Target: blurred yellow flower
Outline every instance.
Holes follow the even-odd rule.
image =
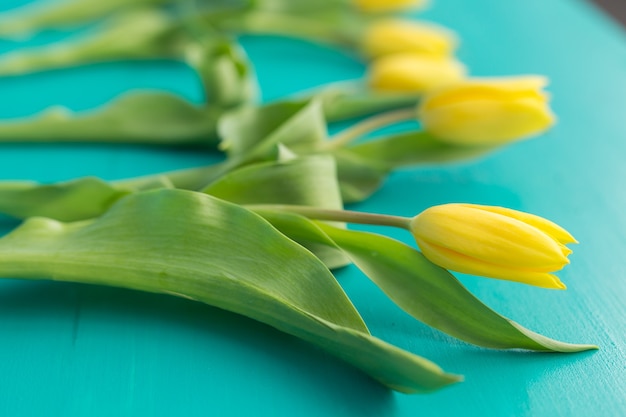
[[[539,134],[553,125],[555,118],[549,107],[547,94],[541,90],[547,83],[547,79],[539,76],[527,76],[496,79],[468,80],[441,88],[425,97],[418,110],[418,116],[425,130],[445,142],[466,145],[484,145],[499,144]]]
[[[415,54],[405,53],[384,56],[373,61],[370,66],[368,76],[369,86],[376,91],[393,92],[422,93],[460,80],[465,76],[466,70],[463,64],[450,57],[440,57],[426,56]]]
[[[362,48],[365,55],[369,57],[375,57],[389,54],[406,52],[439,56],[450,56],[457,45],[457,38],[451,31],[439,26],[415,21],[395,19],[383,19],[370,25],[364,34]]]
[[[370,13],[377,13],[394,12],[424,7],[428,2],[425,0],[353,0],[353,4],[362,11]]]
[[[577,242],[567,231],[555,224],[538,216],[500,207],[465,204],[446,204],[429,208],[412,219],[410,229],[419,247],[426,258],[438,265],[454,271],[481,276],[515,281],[546,288],[565,289],[565,285],[555,276],[550,273],[561,269],[569,263],[567,256],[572,252],[564,244]]]

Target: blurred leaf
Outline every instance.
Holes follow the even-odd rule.
[[[327,139],[326,124],[318,102],[313,101],[284,101],[258,107],[244,107],[228,113],[219,120],[218,133],[222,140],[220,147],[234,160],[242,160],[251,161],[268,159],[275,155],[278,144],[283,144],[296,153],[306,153],[315,149]]]
[[[380,164],[377,160],[365,158],[355,153],[350,149],[340,149],[333,152],[337,162],[337,168],[340,187],[342,198],[345,203],[352,203],[362,201],[372,195],[383,183],[390,171],[390,169],[384,165]]]
[[[62,224],[45,218],[31,219],[0,240],[0,275],[15,278],[49,279],[124,287],[145,291],[171,294],[199,301],[253,318],[310,342],[354,365],[389,387],[404,392],[428,392],[458,381],[457,377],[444,373],[433,363],[388,344],[369,335],[361,318],[327,268],[309,252],[281,234],[260,217],[240,207],[203,194],[177,190],[162,190],[131,195],[121,200],[105,215],[97,220]]]
[[[16,75],[80,65],[90,63],[126,59],[131,59],[180,56],[184,47],[183,34],[172,20],[164,13],[154,10],[147,9],[130,12],[107,20],[95,33],[74,40],[64,41],[47,46],[28,49],[7,53],[0,58],[0,76]]]
[[[402,243],[382,235],[336,228],[325,223],[316,222],[296,214],[254,208],[280,231],[300,244],[314,243],[339,248],[377,285],[402,309],[424,323],[457,338],[482,347],[501,349],[525,349],[539,351],[576,352],[598,348],[593,345],[565,343],[548,338],[525,328],[519,324],[496,313],[470,293],[455,277],[446,270],[431,263],[418,251]]]
[[[197,167],[177,170],[113,181],[110,183],[117,187],[128,188],[134,190],[144,190],[156,188],[152,184],[166,183],[170,185],[168,188],[175,188],[198,191],[205,185],[208,178],[213,178],[217,173],[221,172],[222,166],[222,162],[210,165]]]
[[[328,97],[322,97],[324,109],[324,113],[329,122],[334,122],[372,115],[380,112],[407,107],[417,103],[418,98],[413,96],[407,96],[379,94],[374,92],[369,92],[356,95],[345,94]]]
[[[96,110],[74,113],[62,107],[53,107],[36,116],[14,120],[7,120],[0,122],[0,141],[33,141],[50,142],[61,141],[94,142],[142,143],[170,145],[179,145],[200,144],[214,147],[217,143],[216,128],[219,110],[213,107],[202,107],[191,104],[184,99],[168,93],[154,92],[129,92]]]
[[[80,179],[52,184],[44,184],[28,181],[6,181],[0,182],[0,212],[18,218],[26,218],[36,216],[43,216],[65,221],[70,221],[86,219],[97,216],[104,212],[118,199],[128,194],[130,190],[115,187],[95,177],[86,177]]]
[[[468,160],[484,155],[494,150],[498,146],[467,147],[444,144],[425,132],[408,132],[372,140],[334,151],[333,154],[337,160],[338,174],[342,196],[345,203],[351,203],[363,201],[377,191],[391,171],[399,168],[429,164],[446,163]]]
[[[77,221],[97,217],[103,214],[120,198],[134,192],[164,188],[176,188],[190,190],[197,190],[206,183],[207,178],[211,177],[221,168],[220,164],[211,165],[143,176],[107,182],[95,177],[87,177],[47,184],[30,181],[0,181],[0,213],[9,215],[17,218],[44,217],[62,221]]]
[[[305,16],[309,16],[313,13],[328,13],[337,10],[342,10],[347,9],[344,2],[335,0],[318,0],[313,2],[309,0],[256,0],[253,7],[257,10],[262,10],[277,13],[285,13]]]
[[[375,161],[383,166],[393,169],[408,166],[444,163],[475,159],[496,149],[500,146],[463,146],[448,144],[442,142],[428,133],[421,131],[414,131],[389,136],[364,142],[350,147],[352,153],[367,160]]]
[[[49,1],[37,1],[16,9],[0,14],[0,37],[21,37],[40,31],[48,29],[55,29],[89,23],[91,21],[106,17],[118,12],[127,11],[136,7],[170,3],[174,0],[71,0]]]
[[[355,81],[343,81],[329,84],[309,90],[298,93],[294,96],[301,99],[308,98],[315,98],[321,102],[325,117],[328,122],[334,122],[372,115],[384,111],[409,107],[417,104],[421,97],[414,94],[402,94],[384,93],[373,91],[361,80]]]

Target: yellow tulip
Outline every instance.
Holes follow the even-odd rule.
[[[470,80],[450,85],[433,92],[424,98],[418,110],[418,116],[424,129],[444,142],[465,145],[495,145],[539,134],[553,125],[555,118],[549,107],[547,94],[541,90],[548,83],[545,78],[537,76],[527,76],[496,79]]]
[[[369,57],[375,57],[389,54],[406,52],[439,56],[450,56],[458,44],[456,37],[450,30],[435,25],[413,21],[394,19],[384,19],[371,24],[364,33],[362,47],[364,53]]]
[[[434,263],[447,269],[463,273],[520,282],[545,288],[566,289],[565,285],[550,272],[561,270],[568,262],[567,256],[572,252],[564,244],[578,243],[567,231],[555,224],[538,216],[500,207],[465,204],[446,204],[429,208],[412,219],[410,229],[424,256]]]
[[[376,91],[402,93],[423,93],[430,90],[450,83],[457,82],[465,76],[466,71],[464,65],[452,58],[446,57],[436,57],[405,53],[389,55],[374,60],[369,68],[368,81],[370,87]]]
[[[353,4],[361,11],[369,13],[381,13],[402,11],[424,7],[428,2],[424,0],[353,0]]]

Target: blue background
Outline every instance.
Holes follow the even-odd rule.
[[[559,125],[544,137],[517,143],[473,163],[407,170],[393,174],[375,197],[352,208],[410,216],[433,204],[457,201],[501,205],[542,215],[568,228],[580,242],[560,278],[570,287],[567,291],[549,291],[507,282],[462,276],[465,285],[491,307],[532,329],[565,341],[600,344],[600,351],[570,355],[491,351],[464,344],[418,323],[399,310],[354,268],[341,269],[337,276],[375,335],[435,361],[448,371],[465,374],[467,381],[431,395],[411,396],[390,392],[358,371],[300,341],[254,321],[207,306],[175,298],[116,289],[63,283],[0,281],[0,416],[232,416],[255,415],[280,416],[617,416],[626,415],[626,190],[626,41],[623,30],[587,3],[573,0],[532,0],[516,2],[496,0],[436,0],[422,16],[457,30],[463,42],[459,54],[474,75],[487,76],[533,73],[549,75]],[[104,64],[0,80],[0,118],[29,115],[57,103],[78,110],[93,108],[131,88],[167,89],[195,101],[201,100],[200,85],[192,71],[178,62]],[[194,150],[132,146],[40,144],[1,144],[0,149],[0,178],[54,181],[89,175],[114,179],[213,162],[215,156]],[[270,37],[241,39],[255,64],[266,101],[331,81],[361,77],[365,66],[343,52],[302,42]],[[27,42],[32,45],[66,37],[64,33],[45,33]],[[27,43],[2,42],[0,50],[18,49]],[[24,0],[3,0],[1,9],[24,4]],[[3,233],[17,224],[5,218],[0,223]],[[399,232],[391,235],[409,243],[411,237]]]

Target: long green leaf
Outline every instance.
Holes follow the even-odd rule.
[[[500,349],[524,349],[540,351],[573,352],[596,349],[594,345],[565,343],[542,336],[493,311],[474,296],[448,271],[431,263],[418,251],[400,242],[378,234],[340,229],[321,223],[313,222],[303,217],[285,213],[258,211],[282,232],[301,243],[315,242],[341,248],[363,272],[387,294],[397,305],[422,322],[460,339],[479,346]]]
[[[135,7],[172,2],[172,0],[63,0],[59,2],[47,1],[37,1],[20,8],[6,12],[0,15],[0,37],[22,37],[43,30],[60,28],[88,23],[93,20],[109,16],[116,12],[125,11]]]
[[[327,155],[316,155],[280,161],[257,163],[236,170],[225,175],[209,186],[203,192],[225,200],[239,204],[280,204],[303,205],[332,209],[341,209],[343,206],[339,190],[334,159]],[[343,252],[327,245],[321,245],[314,242],[309,242],[303,245],[312,252],[330,268],[345,266],[350,262]]]
[[[0,76],[17,75],[34,72],[80,65],[89,63],[125,59],[164,57],[178,56],[181,52],[182,44],[181,34],[176,25],[167,15],[156,10],[147,9],[127,13],[108,20],[100,30],[90,36],[86,36],[72,41],[66,41],[47,46],[12,52],[4,55],[0,59]]]
[[[340,149],[332,152],[337,162],[338,177],[342,196],[345,203],[352,203],[362,201],[372,195],[382,184],[390,172],[390,168],[373,158],[365,158],[355,153],[350,149]]]
[[[220,112],[219,108],[193,105],[182,98],[163,92],[130,92],[96,110],[75,113],[63,108],[54,107],[38,115],[22,119],[0,121],[0,141],[57,142],[61,141],[139,143],[174,145],[199,145],[213,146],[217,145],[216,126]]]
[[[362,80],[338,82],[298,93],[293,98],[306,99],[316,98],[321,102],[325,117],[328,122],[336,122],[370,115],[384,111],[416,105],[420,97],[415,95],[382,93],[371,90]]]
[[[177,188],[189,190],[197,190],[205,184],[205,179],[214,175],[216,171],[220,171],[220,164],[212,165],[138,177],[108,182],[95,177],[85,177],[72,180],[53,183],[40,183],[32,181],[0,181],[0,213],[9,215],[18,218],[25,218],[38,216],[63,221],[78,221],[100,216],[104,213],[120,198],[130,193],[163,188]]]
[[[35,216],[44,216],[65,221],[80,220],[98,216],[108,209],[116,201],[131,191],[123,188],[117,188],[95,177],[86,177],[80,179],[52,184],[44,184],[28,181],[10,181],[0,182],[0,212],[18,218],[25,218]]]
[[[474,159],[498,148],[493,146],[474,147],[468,146],[458,146],[446,144],[424,132],[417,131],[397,134],[357,144],[348,148],[340,149],[333,152],[338,164],[338,174],[344,202],[349,203],[362,201],[374,193],[382,184],[391,171],[403,167],[452,162]]]
[[[360,317],[328,269],[309,252],[281,234],[262,218],[243,208],[200,193],[177,190],[160,190],[130,195],[122,199],[106,214],[98,219],[66,224],[43,218],[32,218],[0,240],[0,275],[13,278],[48,279],[116,286],[154,292],[167,293],[199,301],[251,317],[317,345],[368,373],[383,384],[402,392],[428,392],[457,381],[457,377],[444,373],[433,363],[392,346],[369,335]]]
[[[335,162],[333,158],[327,155],[314,155],[282,161],[265,162],[249,165],[225,175],[202,191],[219,198],[239,204],[282,204],[303,205],[341,210],[343,206],[337,182]]]
[[[413,131],[392,135],[358,144],[350,148],[350,152],[368,161],[382,165],[392,169],[408,166],[443,163],[473,159],[488,153],[499,147],[497,146],[463,146],[447,144],[422,131]]]
[[[257,160],[272,159],[277,145],[283,144],[295,152],[307,152],[315,148],[327,139],[327,128],[319,102],[315,101],[283,101],[258,107],[246,107],[230,112],[222,117],[219,122],[218,133],[222,139],[221,148],[233,159]]]

